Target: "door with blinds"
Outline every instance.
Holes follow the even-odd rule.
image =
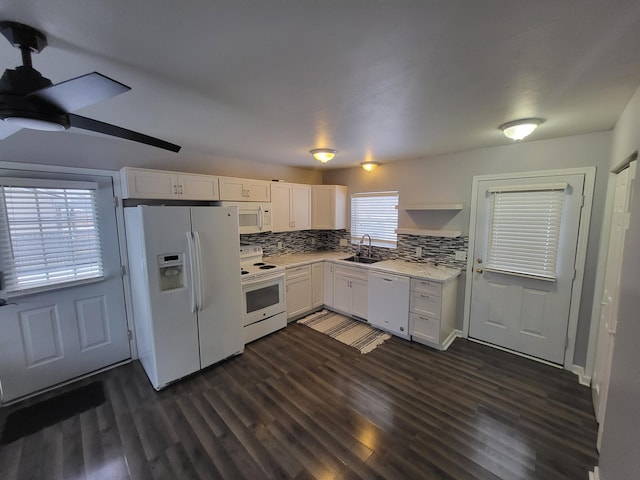
[[[474,268],[472,273],[469,336],[508,349],[559,364],[564,361],[572,291],[575,274],[575,261],[583,200],[584,174],[567,175],[533,177],[480,181],[477,188],[474,260]]]
[[[2,403],[7,402],[130,358],[130,353],[116,220],[111,177],[94,176],[75,181],[0,177],[0,270],[2,274],[2,297],[7,299],[8,304],[0,308],[0,382]]]

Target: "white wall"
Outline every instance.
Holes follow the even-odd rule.
[[[640,174],[634,181],[632,198],[630,227],[626,236],[623,254],[623,267],[621,276],[618,324],[612,366],[600,455],[600,480],[622,480],[639,478],[640,466],[639,448],[640,444],[640,331],[639,313],[640,309],[640,282],[638,277],[640,270]],[[614,130],[611,162],[612,166],[619,164],[622,160],[640,148],[640,89],[638,89],[620,118]]]
[[[348,185],[349,192],[396,190],[400,191],[400,203],[464,203],[464,208],[460,213],[424,212],[399,212],[399,228],[441,228],[461,230],[468,236],[472,180],[474,175],[479,175],[592,166],[597,168],[591,224],[574,359],[575,364],[584,366],[586,361],[599,241],[606,194],[609,162],[611,151],[611,131],[592,134],[513,144],[416,160],[388,163],[369,174],[360,168],[333,170],[323,173],[323,183]],[[462,303],[458,304],[458,328],[462,326]]]

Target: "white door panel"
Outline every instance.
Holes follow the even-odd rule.
[[[597,444],[599,449],[605,419],[604,415],[607,399],[610,372],[617,325],[617,315],[619,295],[619,284],[622,265],[622,255],[627,227],[626,222],[629,212],[632,180],[635,176],[636,163],[632,162],[630,167],[618,173],[616,177],[614,201],[608,250],[598,332],[596,356],[592,378],[592,393],[596,418],[600,424],[598,433]]]
[[[477,209],[475,232],[474,268],[472,280],[469,332],[469,336],[500,346],[559,364],[563,364],[575,266],[575,259],[583,198],[584,174],[566,175],[480,181],[476,199]],[[488,249],[490,202],[489,190],[495,187],[536,185],[565,182],[569,184],[565,192],[558,250],[557,277],[554,281],[484,270]]]
[[[10,298],[11,304],[0,309],[0,384],[2,388],[1,402],[7,402],[130,358],[130,351],[125,309],[123,285],[120,268],[120,256],[111,177],[84,177],[72,179],[98,182],[97,200],[103,258],[104,280],[38,293]]]

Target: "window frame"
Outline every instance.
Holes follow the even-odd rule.
[[[104,251],[100,229],[100,208],[98,204],[98,194],[99,186],[98,182],[89,181],[61,180],[0,177],[0,228],[0,243],[3,249],[8,248],[8,254],[0,254],[0,267],[3,272],[9,272],[9,277],[2,278],[2,286],[8,298],[16,297],[61,289],[85,284],[102,282],[105,278]],[[94,263],[98,271],[96,275],[68,280],[41,283],[31,286],[20,285],[17,279],[18,275],[14,260],[15,256],[12,242],[9,219],[5,203],[4,188],[13,187],[38,189],[92,190],[93,211],[91,227],[95,230],[92,250],[97,252],[98,258]],[[42,247],[44,253],[46,247]]]
[[[363,236],[367,234],[371,235],[371,245],[380,248],[397,249],[398,245],[398,236],[397,232],[399,219],[398,217],[399,191],[383,191],[381,192],[360,192],[351,194],[350,203],[350,238],[351,244],[358,244]],[[395,212],[394,225],[385,224],[387,232],[392,226],[393,235],[382,236],[383,232],[374,228],[368,229],[371,231],[362,231],[365,227],[353,228],[357,219],[357,215],[354,215],[354,200],[368,198],[377,199],[379,200],[385,197],[392,198],[396,201],[393,206]],[[361,236],[357,234],[361,232]]]

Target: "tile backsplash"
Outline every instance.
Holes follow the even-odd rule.
[[[347,253],[355,253],[358,245],[353,245],[349,242],[350,236],[348,230],[306,230],[300,231],[275,233],[271,232],[265,233],[240,235],[240,242],[261,245],[265,256],[289,254],[322,250],[343,251]],[[455,251],[468,251],[468,237],[450,238],[401,234],[398,237],[398,249],[389,249],[377,247],[372,248],[374,256],[384,259],[397,259],[412,262],[422,262],[464,269],[466,265],[466,260],[455,260]],[[422,247],[422,257],[416,257],[416,247]],[[341,238],[349,241],[347,246],[339,246]],[[366,254],[368,246],[363,250]],[[281,241],[282,248],[278,248]]]

